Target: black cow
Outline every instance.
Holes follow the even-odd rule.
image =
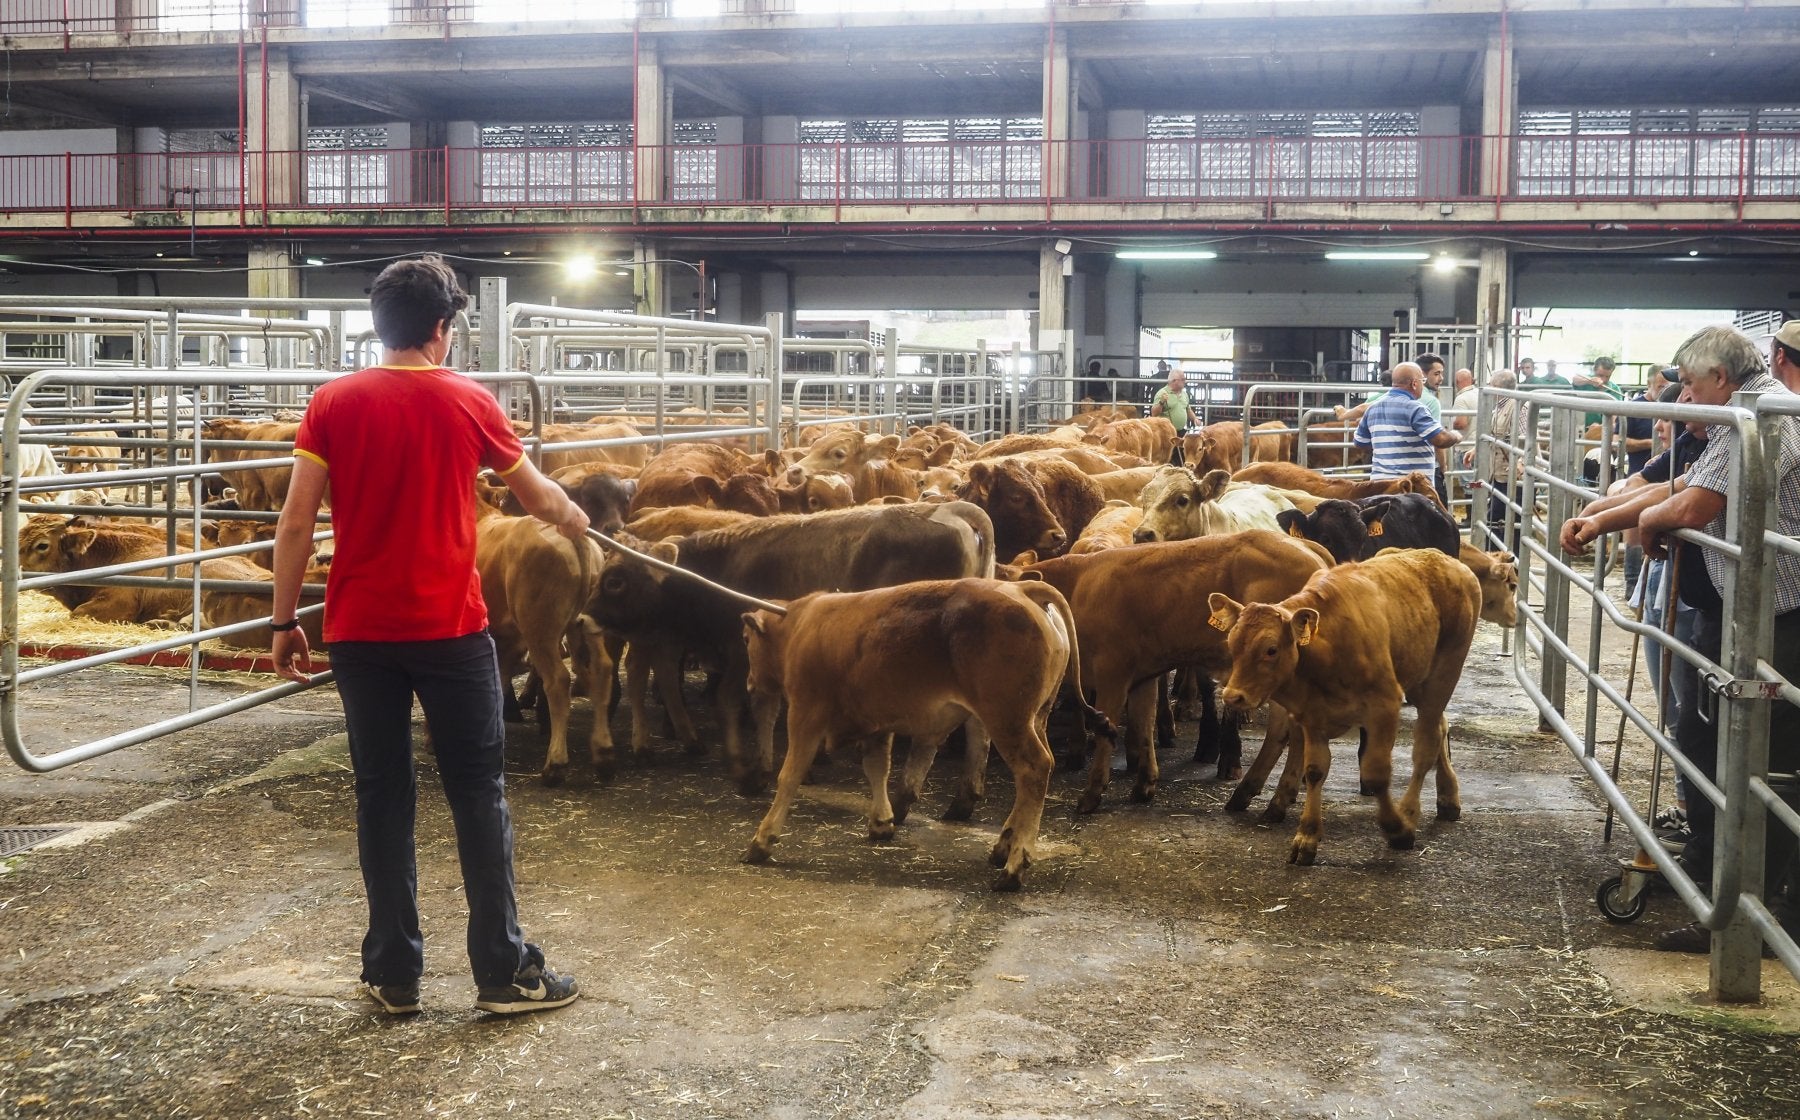
[[[1358,500],[1362,519],[1367,528],[1367,538],[1358,559],[1370,559],[1382,548],[1410,548],[1435,549],[1455,558],[1459,553],[1460,541],[1456,523],[1431,497],[1409,493],[1376,496]]]
[[[595,473],[582,478],[574,484],[558,482],[572,500],[588,517],[592,528],[611,537],[624,525],[629,507],[637,489],[636,480],[622,479],[607,474]],[[502,512],[514,516],[524,515],[525,511],[517,496],[508,491],[500,507]]]
[[[1320,502],[1310,515],[1294,509],[1277,513],[1277,521],[1282,530],[1290,535],[1310,540],[1326,549],[1335,563],[1341,564],[1361,559],[1369,542],[1369,532],[1363,517],[1363,512],[1355,502],[1338,499],[1327,499]]]

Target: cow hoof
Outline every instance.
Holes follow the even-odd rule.
[[[868,837],[870,844],[887,844],[893,841],[895,834],[895,821],[891,819],[884,822],[871,822]]]
[[[1172,736],[1167,736],[1159,734],[1156,739],[1155,746],[1155,750],[1159,751],[1166,751],[1175,749],[1175,742]]]
[[[1008,871],[1003,871],[995,879],[992,886],[993,891],[1010,893],[1019,891],[1022,886],[1022,875],[1016,872]]]
[[[1248,809],[1254,795],[1245,790],[1238,790],[1233,793],[1224,805],[1227,812],[1241,812]]]
[[[1440,821],[1453,822],[1460,820],[1462,812],[1459,804],[1439,802],[1437,806],[1437,817]]]
[[[967,822],[972,818],[974,805],[972,801],[958,798],[947,807],[941,816],[941,820],[951,822]]]
[[[1154,782],[1145,783],[1141,782],[1134,785],[1130,795],[1130,801],[1141,804],[1151,802],[1154,797],[1156,787]]]
[[[1217,745],[1210,744],[1197,747],[1194,756],[1194,762],[1199,765],[1203,765],[1216,762],[1219,755]]]
[[[560,786],[564,781],[566,774],[566,765],[547,766],[541,773],[541,781],[544,786],[554,788]]]
[[[742,858],[744,864],[758,865],[766,864],[771,858],[771,849],[753,841]]]
[[[1244,771],[1241,765],[1230,766],[1222,764],[1218,769],[1215,777],[1216,781],[1240,781],[1243,777]]]
[[[894,798],[891,804],[893,815],[893,823],[897,825],[905,822],[909,815],[914,799],[906,796],[902,795]]]
[[[1359,795],[1367,797],[1379,796],[1382,787],[1377,783],[1366,779],[1359,782]]]
[[[1415,844],[1415,835],[1413,831],[1407,830],[1392,834],[1387,837],[1387,842],[1390,848],[1396,850],[1411,850]]]
[[[1076,813],[1081,814],[1092,814],[1099,809],[1102,798],[1100,793],[1090,789],[1083,792],[1076,805]]]
[[[742,796],[754,798],[765,795],[768,788],[768,777],[759,771],[742,774],[738,780],[738,791]]]
[[[595,780],[601,784],[610,784],[616,779],[616,763],[610,761],[595,763]]]
[[[1286,817],[1286,806],[1272,803],[1265,808],[1259,819],[1264,823],[1275,824],[1283,822]]]
[[[707,748],[705,743],[696,739],[684,741],[684,747],[685,751],[690,758],[695,758],[702,757],[706,754]]]
[[[1317,842],[1311,842],[1295,841],[1290,850],[1289,862],[1296,865],[1305,866],[1311,866],[1315,864],[1317,856]]]

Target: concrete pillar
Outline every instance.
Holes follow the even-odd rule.
[[[1478,364],[1476,371],[1478,382],[1484,381],[1488,372],[1500,368],[1512,368],[1515,360],[1509,328],[1513,315],[1510,281],[1509,249],[1503,245],[1484,245],[1480,248],[1477,281],[1475,320],[1485,342],[1477,358]]]
[[[480,174],[479,129],[474,121],[452,121],[445,124],[445,142],[450,148],[450,165],[448,179],[451,203],[458,205],[475,205],[480,203]]]
[[[1451,105],[1425,105],[1420,111],[1420,137],[1419,186],[1420,198],[1428,200],[1453,199],[1461,196],[1461,106]]]
[[[1145,142],[1147,127],[1147,114],[1140,109],[1106,111],[1106,157],[1103,164],[1104,173],[1096,175],[1095,191],[1101,196],[1115,198],[1143,198],[1145,191]]]
[[[1048,41],[1044,55],[1042,89],[1042,113],[1044,124],[1043,187],[1046,197],[1065,198],[1069,193],[1073,130],[1074,88],[1066,38],[1063,33],[1055,33]]]
[[[304,143],[301,133],[300,86],[286,48],[270,47],[267,52],[267,68],[263,67],[260,53],[248,59],[245,145],[248,158],[246,191],[248,199],[255,205],[286,205],[300,200],[303,187]]]
[[[761,120],[762,181],[760,193],[755,197],[770,201],[795,201],[799,199],[799,165],[797,144],[799,137],[799,118],[794,116],[768,116]]]
[[[1068,277],[1064,273],[1065,262],[1071,259],[1067,254],[1057,250],[1055,241],[1047,241],[1040,248],[1037,318],[1037,348],[1043,350],[1062,349],[1065,345],[1069,321],[1067,298]]]
[[[1122,377],[1134,377],[1138,373],[1130,358],[1137,353],[1140,331],[1138,302],[1139,268],[1132,263],[1113,260],[1104,280],[1105,290],[1104,364],[1108,367],[1117,366]]]
[[[302,294],[299,269],[295,265],[287,243],[255,242],[249,247],[247,293],[251,300],[249,312],[277,317],[296,317],[298,313],[291,310],[258,307],[254,301],[257,297],[297,298]],[[291,340],[277,339],[266,342],[252,340],[247,345],[247,360],[273,367],[292,366]]]
[[[718,118],[714,121],[717,147],[714,192],[713,198],[720,202],[734,202],[746,199],[746,147],[744,118],[734,116]]]
[[[667,146],[672,140],[672,92],[654,45],[646,43],[640,48],[635,78],[636,88],[636,115],[634,121],[636,175],[636,200],[643,203],[659,202],[667,198],[666,188]]]
[[[1481,192],[1485,197],[1496,197],[1508,190],[1511,182],[1512,138],[1516,131],[1518,93],[1517,72],[1510,39],[1496,32],[1491,34],[1483,56],[1481,108],[1482,129]]]
[[[661,317],[668,315],[668,292],[664,265],[659,263],[660,247],[657,243],[640,240],[633,245],[633,291],[636,314]]]

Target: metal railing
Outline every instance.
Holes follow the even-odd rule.
[[[1581,162],[1589,145],[1638,143],[1635,138],[1505,138],[1484,136],[1153,140],[617,145],[523,148],[457,148],[151,153],[60,153],[0,156],[0,210],[61,214],[69,226],[81,215],[101,213],[237,214],[243,222],[276,210],[284,214],[410,210],[422,221],[449,223],[457,209],[631,209],[647,206],[749,207],[1091,203],[1253,203],[1268,206],[1343,201],[1413,203],[1691,200],[1738,203],[1800,199],[1800,134],[1730,133],[1656,139],[1709,155],[1667,160],[1657,172],[1635,163]],[[1560,143],[1578,156],[1553,175],[1532,154]],[[1514,161],[1504,176],[1483,174],[1481,165],[1507,151]],[[666,175],[639,175],[639,164],[666,170]]]
[[[1800,542],[1779,532],[1774,522],[1782,424],[1800,413],[1800,400],[1788,395],[1741,395],[1728,406],[1660,405],[1551,392],[1483,389],[1475,421],[1478,478],[1493,479],[1497,455],[1519,473],[1516,492],[1495,494],[1506,511],[1500,540],[1492,540],[1478,518],[1472,518],[1471,537],[1498,547],[1515,538],[1520,565],[1519,621],[1511,645],[1515,679],[1538,708],[1542,728],[1558,736],[1617,813],[1640,850],[1639,861],[1651,861],[1702,924],[1714,932],[1710,990],[1716,999],[1738,1001],[1758,998],[1761,944],[1766,941],[1789,970],[1800,976],[1800,948],[1771,915],[1764,900],[1763,859],[1767,822],[1800,834],[1800,817],[1769,782],[1769,727],[1772,705],[1800,703],[1800,688],[1774,670],[1772,614],[1776,554],[1800,555]],[[1675,535],[1726,559],[1721,650],[1716,661],[1658,627],[1627,615],[1602,590],[1612,554],[1598,548],[1591,576],[1572,565],[1557,543],[1562,524],[1596,493],[1580,482],[1582,447],[1576,436],[1585,414],[1704,422],[1733,434],[1737,446],[1723,538],[1684,528]],[[1716,808],[1716,839],[1710,892],[1660,844],[1646,816],[1597,754],[1602,704],[1618,713],[1686,778],[1690,797],[1706,797]],[[1718,772],[1708,776],[1664,726],[1660,701],[1649,711],[1632,702],[1630,685],[1606,674],[1601,651],[1609,634],[1650,638],[1697,673],[1706,690],[1701,702],[1716,706]],[[1522,418],[1500,437],[1488,430],[1492,409],[1509,400]],[[1585,644],[1570,632],[1571,605],[1579,597],[1589,604]],[[1540,422],[1547,422],[1551,438],[1540,440]],[[1581,693],[1572,712],[1571,688]]]

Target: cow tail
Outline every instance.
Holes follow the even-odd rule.
[[[1091,729],[1110,739],[1116,739],[1118,734],[1116,727],[1104,713],[1087,702],[1081,678],[1079,640],[1071,608],[1062,594],[1051,584],[1040,581],[1028,581],[1014,585],[1031,601],[1055,610],[1066,627],[1069,637],[1067,676],[1073,688],[1075,699],[1088,720],[1092,721]]]

